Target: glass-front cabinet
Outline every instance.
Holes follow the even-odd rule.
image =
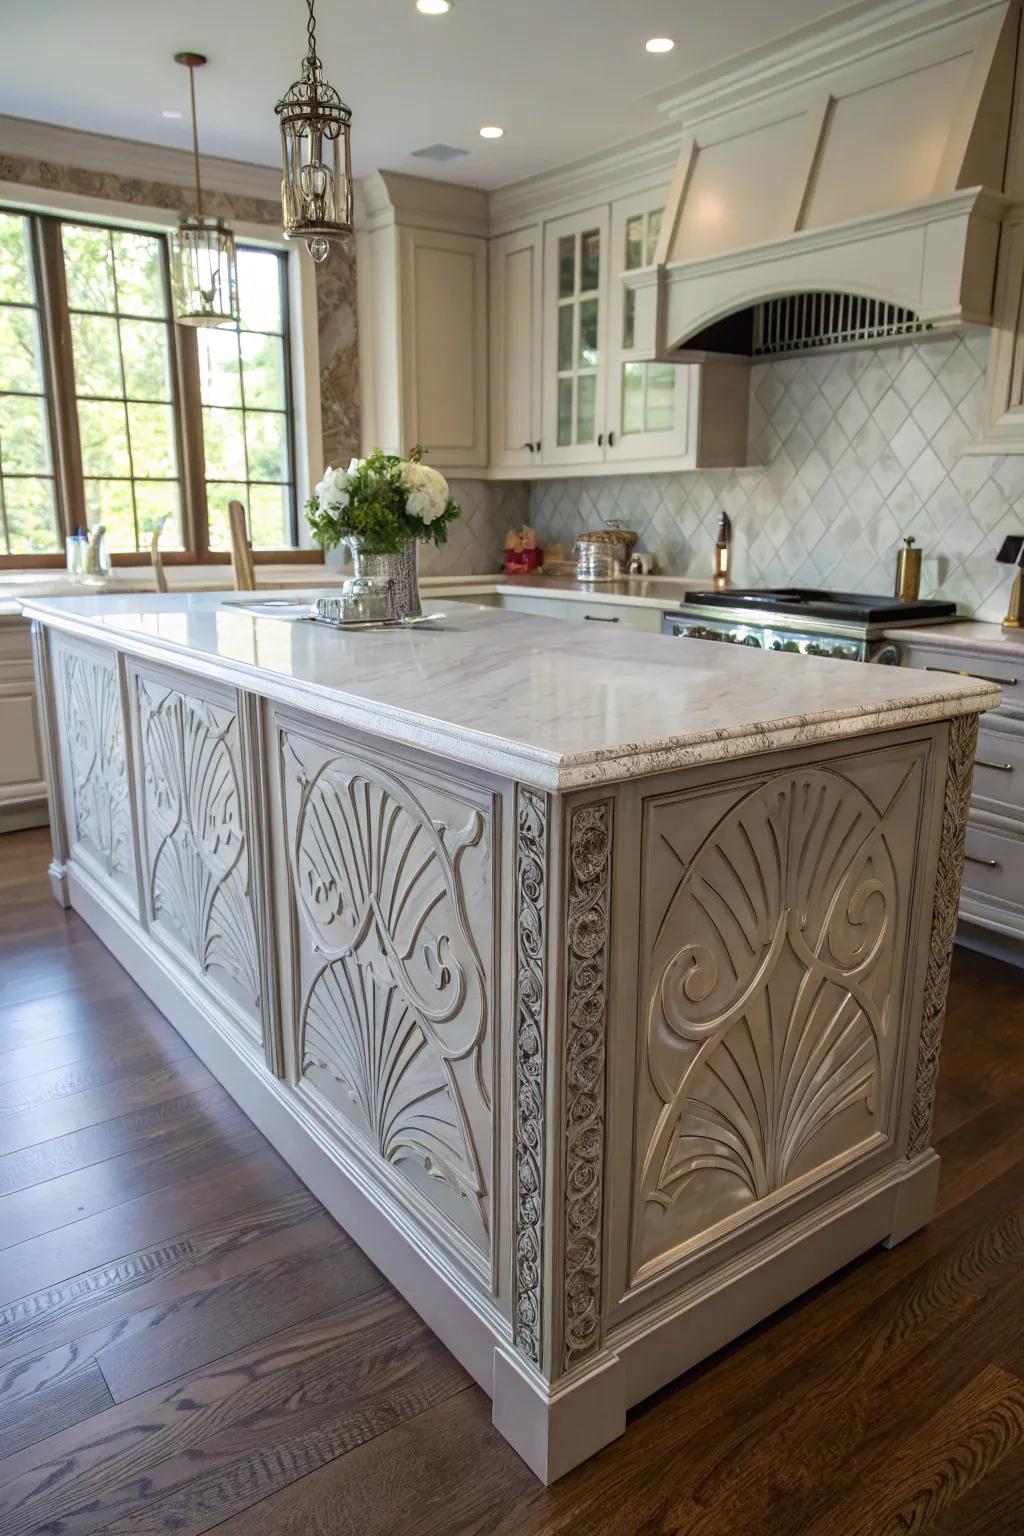
[[[695,369],[671,363],[650,361],[637,351],[635,324],[636,292],[621,281],[624,272],[654,265],[666,196],[658,192],[647,192],[616,201],[611,209],[611,292],[609,306],[610,335],[606,422],[607,458],[617,460],[680,458],[692,451],[690,424],[691,387]]]
[[[585,463],[603,460],[606,434],[605,421],[607,369],[604,356],[608,294],[609,208],[605,206],[553,221],[545,228],[544,314],[543,463]]]

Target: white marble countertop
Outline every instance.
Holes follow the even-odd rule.
[[[682,578],[667,576],[634,577],[608,583],[585,583],[572,578],[533,574],[511,576],[490,574],[420,576],[423,593],[470,597],[494,594],[549,596],[588,602],[612,602],[671,611],[682,605],[685,591],[711,586],[712,577]],[[0,573],[0,616],[19,616],[24,603],[35,597],[142,594],[153,592],[152,574],[147,566],[117,568],[102,593],[71,582],[60,570]],[[341,583],[352,573],[344,567],[299,565],[257,568],[257,578],[270,590],[282,588],[312,590]],[[202,567],[166,567],[171,591],[231,591],[231,568],[220,564]]]
[[[548,789],[565,789],[817,740],[838,739],[990,708],[999,703],[999,691],[988,683],[897,668],[876,667],[649,635],[621,633],[460,604],[433,626],[349,633],[244,612],[236,594],[38,598],[26,604],[26,614],[86,639],[103,639],[132,654],[175,664],[383,736]]]
[[[960,620],[949,623],[887,630],[884,637],[908,645],[924,645],[948,648],[962,648],[967,652],[1007,660],[1024,661],[1024,630],[1004,630],[998,623],[970,620]]]

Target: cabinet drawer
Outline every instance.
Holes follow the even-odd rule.
[[[953,650],[944,651],[929,647],[921,647],[901,644],[901,665],[931,672],[979,679],[996,683],[1003,689],[1002,709],[1024,714],[1024,645],[1020,659],[966,654]]]
[[[566,602],[567,616],[583,623],[601,625],[637,632],[661,634],[662,614],[660,609],[642,607],[630,604],[617,604],[600,601],[591,603],[573,600]]]
[[[972,791],[972,803],[995,814],[1024,817],[1024,731],[1014,721],[1008,721],[997,712],[991,712],[980,726]]]
[[[508,610],[551,619],[568,617],[566,612],[567,604],[559,598],[516,593],[501,595],[501,606]]]
[[[974,898],[983,904],[991,903],[1016,909],[1024,909],[1024,838],[993,830],[969,822],[966,837],[966,849],[961,906],[968,912]]]

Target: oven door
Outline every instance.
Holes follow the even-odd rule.
[[[667,613],[663,615],[662,633],[682,638],[692,638],[744,645],[755,648],[763,648],[763,633],[761,625],[746,625],[733,620],[701,618],[693,618],[683,613]]]

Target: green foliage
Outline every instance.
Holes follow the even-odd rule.
[[[325,549],[334,547],[352,537],[358,538],[366,554],[395,554],[411,539],[433,542],[438,547],[447,542],[447,525],[460,515],[461,509],[449,498],[441,515],[428,524],[407,511],[408,493],[402,479],[403,463],[418,463],[421,455],[419,448],[414,448],[406,461],[378,450],[360,463],[349,478],[347,506],[322,506],[315,493],[305,504],[306,516],[316,541]]]

